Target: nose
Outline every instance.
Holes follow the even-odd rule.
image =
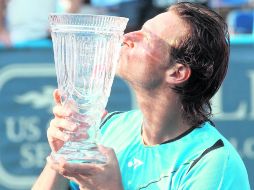
[[[133,41],[130,33],[128,33],[124,35],[123,38],[123,45],[127,45],[128,47],[133,48],[134,46],[134,42]]]
[[[125,34],[123,37],[123,43],[129,47],[133,48],[135,45],[140,39],[140,37],[143,35],[138,31],[133,31],[135,32],[130,32]]]

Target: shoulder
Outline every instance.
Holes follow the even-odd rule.
[[[101,143],[106,146],[114,148],[115,150],[116,151],[125,147],[125,148],[136,141],[140,135],[142,121],[143,119],[141,112],[138,110],[134,110],[126,112],[119,113],[121,112],[115,112],[108,114],[102,122],[100,130],[101,132]]]
[[[118,111],[112,112],[106,115],[102,122],[101,121],[100,129],[102,134],[104,134],[109,128],[116,127],[120,128],[119,127],[124,125],[128,125],[134,122],[137,122],[141,120],[142,116],[141,112],[138,110],[132,110],[130,111],[124,112]]]
[[[237,189],[250,190],[249,185],[247,172],[245,167],[241,158],[235,149],[228,140],[219,133],[215,128],[208,124],[203,125],[203,133],[199,134],[207,134],[210,136],[206,136],[206,141],[202,141],[205,145],[191,164],[184,178],[185,182],[181,183],[188,187],[182,188],[201,189]],[[199,138],[202,139],[202,137]]]

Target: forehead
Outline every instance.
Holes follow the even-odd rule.
[[[153,34],[157,36],[165,41],[171,45],[173,43],[184,36],[187,35],[188,31],[189,31],[187,25],[177,14],[172,11],[167,11],[169,12],[162,13],[151,19],[146,22],[143,26],[144,29],[149,31]]]

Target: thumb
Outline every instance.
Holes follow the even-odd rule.
[[[61,97],[60,90],[59,89],[55,89],[53,93],[54,100],[56,104],[60,104],[61,102]]]

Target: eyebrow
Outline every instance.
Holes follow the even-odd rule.
[[[160,41],[164,39],[161,39],[157,34],[153,33],[151,29],[146,29],[148,28],[144,27],[144,24],[141,30],[145,33],[145,34],[148,38],[152,38],[152,37],[156,39],[156,40],[160,40]]]

